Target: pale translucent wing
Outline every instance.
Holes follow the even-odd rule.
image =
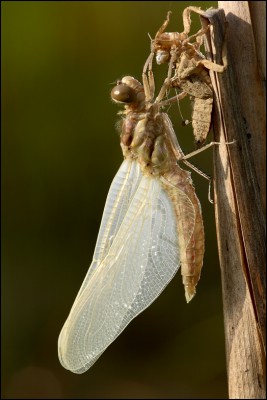
[[[179,258],[176,222],[172,204],[160,183],[159,179],[142,176],[140,182],[127,211],[106,256],[92,274],[77,297],[69,316],[61,332],[59,339],[59,357],[63,366],[77,373],[81,373],[89,369],[102,353],[115,339],[130,322],[135,317],[152,303],[158,296],[174,275],[179,267]]]
[[[142,177],[141,171],[138,163],[127,160],[124,160],[119,169],[111,184],[106,201],[97,240],[92,262],[90,267],[78,294],[80,294],[93,272],[104,258],[107,254],[126,213],[130,202],[139,184]]]

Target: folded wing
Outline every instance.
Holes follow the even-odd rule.
[[[76,373],[82,373],[92,366],[105,349],[110,345],[129,323],[133,319],[156,299],[175,274],[179,267],[179,256],[176,221],[172,205],[158,178],[143,176],[138,163],[134,161],[124,161],[114,180],[110,189],[105,207],[93,261],[59,337],[59,358],[64,367]]]

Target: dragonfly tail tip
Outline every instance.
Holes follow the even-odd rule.
[[[185,297],[188,304],[191,300],[192,300],[196,293],[195,288],[190,287],[186,287],[185,290]]]

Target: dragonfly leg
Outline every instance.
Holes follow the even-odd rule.
[[[152,65],[154,56],[154,51],[152,51],[147,59],[143,68],[142,78],[145,95],[146,101],[151,101],[154,97],[155,88],[154,77],[152,69]]]
[[[181,160],[185,160],[194,156],[205,150],[206,150],[211,147],[215,145],[228,145],[233,144],[237,141],[234,139],[233,141],[229,142],[215,142],[213,141],[206,145],[186,155],[184,155],[179,159]]]
[[[156,99],[155,98],[155,103],[159,103],[166,95],[166,93],[169,89],[170,87],[173,69],[173,67],[177,58],[176,50],[176,46],[174,45],[173,45],[170,52],[171,56],[168,67],[168,70],[167,77],[164,82]]]
[[[179,160],[177,161],[183,161],[185,165],[186,165],[190,168],[196,172],[201,176],[209,181],[208,197],[209,201],[213,204],[214,202],[211,198],[211,190],[212,178],[199,169],[189,162],[186,160],[189,158],[196,155],[205,150],[215,145],[222,145],[220,144],[228,145],[233,144],[237,141],[234,139],[233,141],[229,142],[211,142],[208,144],[197,150],[190,153],[189,154],[180,156]]]
[[[159,29],[157,33],[156,32],[155,41],[163,32],[164,34],[164,32],[166,28],[169,23],[171,12],[172,11],[168,11],[166,19],[163,23],[161,27]]]

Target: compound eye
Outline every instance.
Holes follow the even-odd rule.
[[[117,102],[122,103],[127,103],[127,104],[131,103],[135,101],[135,93],[133,89],[128,86],[124,84],[119,84],[112,89],[111,94],[112,99]]]

